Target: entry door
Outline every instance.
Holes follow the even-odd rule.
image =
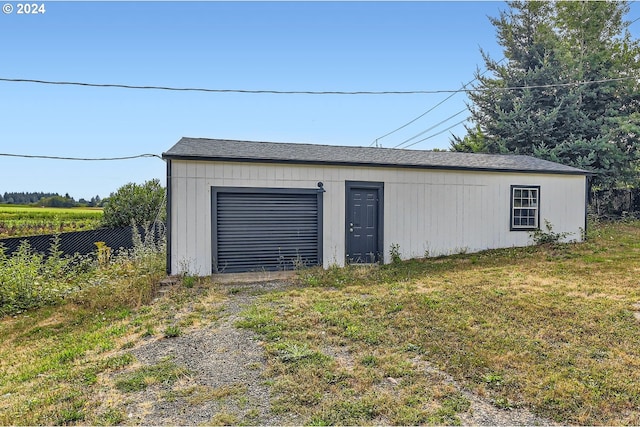
[[[348,263],[374,263],[382,261],[383,244],[382,235],[382,229],[383,183],[357,182],[346,182],[346,257]]]

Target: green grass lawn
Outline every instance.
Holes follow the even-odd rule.
[[[0,238],[11,237],[18,237],[41,234],[45,234],[92,229],[98,227],[102,216],[102,208],[48,208],[3,204],[0,207]]]
[[[634,316],[640,297],[640,222],[597,225],[587,243],[499,250],[436,259],[412,260],[378,268],[353,268],[302,272],[304,288],[264,298],[260,304],[247,311],[241,325],[263,333],[269,358],[269,367],[282,411],[294,411],[304,415],[311,424],[453,424],[457,419],[449,401],[460,398],[422,371],[426,362],[449,374],[460,384],[504,409],[522,407],[562,424],[640,425],[640,323]],[[383,387],[393,377],[393,390]]]
[[[640,425],[640,323],[635,316],[640,300],[640,221],[592,226],[587,243],[508,249],[430,259],[404,261],[376,268],[312,269],[299,272],[299,285],[286,291],[266,293],[244,311],[238,326],[256,331],[264,344],[266,359],[264,381],[272,387],[272,411],[298,414],[297,423],[311,425],[352,424],[455,425],[471,404],[464,394],[431,368],[442,371],[464,387],[504,410],[523,408],[563,425]],[[142,366],[127,351],[149,337],[187,336],[196,327],[210,327],[227,298],[234,298],[233,285],[221,287],[202,279],[153,304],[148,304],[149,280],[161,277],[161,265],[154,274],[130,266],[113,272],[102,286],[88,288],[91,293],[68,299],[64,305],[40,309],[0,320],[0,424],[126,424],[125,406],[134,396],[126,390],[182,378],[185,371],[168,359],[156,365]],[[145,284],[138,293],[138,280]]]

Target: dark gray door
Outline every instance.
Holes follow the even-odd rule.
[[[321,263],[322,221],[322,193],[316,190],[294,189],[258,189],[213,187],[212,192],[212,259],[214,272],[239,272],[269,270],[288,270],[303,266],[317,265]]]
[[[348,263],[375,263],[381,261],[382,257],[382,183],[367,183],[347,182],[346,193],[346,207],[347,211],[346,222],[346,255]]]

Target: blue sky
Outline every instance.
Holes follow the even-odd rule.
[[[480,47],[499,60],[503,58],[487,16],[495,16],[507,7],[504,2],[163,2],[44,2],[46,13],[38,15],[17,15],[18,2],[2,0],[15,8],[11,14],[0,13],[0,78],[228,89],[315,91],[380,91],[455,90],[472,79],[475,69],[482,66]],[[282,142],[298,142],[338,145],[369,145],[377,138],[410,121],[450,95],[446,94],[378,95],[295,95],[177,92],[95,88],[0,82],[0,153],[80,157],[112,157],[165,152],[183,136]],[[0,191],[45,191],[71,194],[74,198],[104,197],[126,183],[158,178],[164,182],[165,164],[156,158],[111,162],[80,162],[0,157]],[[466,96],[459,93],[411,125],[379,141],[385,147],[393,147],[464,109]],[[462,124],[412,147],[416,149],[449,148],[450,133],[464,135]],[[410,142],[438,133],[468,116],[464,112]],[[632,5],[629,21],[640,15],[640,7]]]

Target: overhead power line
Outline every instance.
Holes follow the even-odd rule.
[[[113,88],[148,90],[179,91],[219,93],[269,94],[292,94],[315,95],[394,95],[417,94],[426,94],[444,92],[448,91],[413,90],[411,91],[292,91],[270,90],[229,89],[196,88],[192,87],[144,86],[121,84],[109,84],[80,82],[60,81],[53,81],[29,79],[22,79],[0,78],[0,81],[8,82],[27,83],[54,85],[81,86],[86,87]]]
[[[419,143],[432,138],[441,134],[463,123],[469,119],[467,118],[463,120],[456,123],[441,131],[424,138],[406,146],[407,147],[402,147],[405,149],[413,146]]]
[[[429,113],[439,106],[441,105],[452,97],[456,95],[456,93],[453,93],[420,115],[401,126],[375,139],[370,145],[371,146],[375,144],[377,145],[378,141],[404,128],[415,122]],[[464,89],[468,84],[463,86]]]
[[[36,159],[62,160],[77,161],[109,161],[128,160],[142,158],[157,158],[162,159],[162,157],[156,154],[143,154],[130,156],[116,157],[89,158],[73,157],[52,156],[40,155],[13,154],[7,153],[0,153],[0,156],[9,157]]]
[[[407,139],[400,143],[393,147],[397,148],[430,131],[444,123],[445,123],[455,117],[469,110],[465,106],[465,108],[458,112],[450,116],[434,125],[419,133],[410,138]]]
[[[120,84],[109,84],[62,81],[54,81],[27,79],[0,78],[1,82],[22,83],[29,83],[49,85],[75,86],[105,88],[115,88],[145,90],[182,91],[198,92],[221,93],[264,94],[281,94],[286,95],[290,94],[311,95],[402,95],[475,92],[521,90],[529,89],[574,86],[638,79],[634,76],[629,76],[612,79],[605,79],[590,81],[561,83],[544,85],[520,86],[497,88],[480,88],[449,90],[420,90],[398,91],[294,91],[272,90],[228,89],[219,89],[184,87],[154,86],[143,86]]]
[[[415,122],[441,105],[445,102],[449,100],[459,92],[454,92],[444,99],[420,115],[401,126],[375,139],[370,145],[371,146],[375,144],[377,145],[378,141],[406,127]],[[464,89],[478,79],[478,77],[482,76],[490,70],[487,68],[477,77],[462,85],[461,89]],[[495,64],[498,64],[504,61],[507,57],[503,57],[503,58]],[[432,129],[430,127],[427,131]]]

